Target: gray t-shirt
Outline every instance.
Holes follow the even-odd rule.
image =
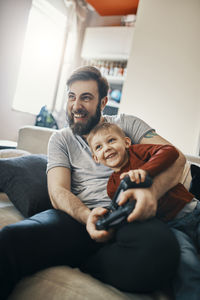
[[[58,167],[65,167],[71,169],[71,190],[84,204],[90,208],[101,206],[102,207],[106,207],[110,204],[110,200],[107,194],[107,190],[106,188],[108,179],[113,171],[109,168],[103,165],[95,163],[92,157],[90,149],[87,143],[79,135],[74,135],[69,127],[67,127],[53,134],[50,139],[48,149],[48,156],[47,173],[51,168]],[[142,138],[147,133],[153,129],[147,125],[147,124],[138,118],[130,115],[121,114],[116,116],[104,116],[106,121],[115,123],[119,125],[125,133],[125,134],[131,138],[133,144],[139,143]]]

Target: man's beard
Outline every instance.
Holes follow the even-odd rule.
[[[96,112],[95,115],[91,116],[86,123],[79,122],[75,123],[74,122],[73,116],[68,113],[67,114],[67,120],[71,129],[73,133],[73,134],[80,135],[80,136],[89,134],[90,131],[99,123],[101,116],[101,103],[99,102],[97,106]],[[87,111],[80,109],[77,111],[73,113],[81,114],[82,113],[87,114]]]

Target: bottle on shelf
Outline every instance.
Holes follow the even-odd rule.
[[[126,61],[118,61],[95,59],[86,59],[82,61],[83,66],[84,65],[89,65],[97,67],[101,72],[103,76],[104,76],[111,80],[111,77],[113,81],[114,80],[120,81],[124,79],[125,75],[126,75],[127,63]]]

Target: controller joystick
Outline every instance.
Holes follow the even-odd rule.
[[[110,207],[108,208],[108,212],[96,222],[96,226],[97,230],[108,230],[108,229],[116,226],[124,222],[129,214],[132,212],[135,206],[136,201],[130,201],[128,200],[125,204],[120,206],[118,205],[119,199],[120,194],[124,191],[131,188],[147,188],[151,186],[153,182],[151,177],[148,174],[145,178],[145,181],[143,182],[138,183],[131,181],[129,176],[127,175],[122,179],[118,188],[112,200]]]

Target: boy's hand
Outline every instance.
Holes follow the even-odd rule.
[[[153,192],[152,186],[151,188],[146,188],[129,189],[121,194],[120,197],[119,205],[123,205],[124,204],[129,200],[136,200],[136,204],[134,209],[133,210],[129,215],[127,219],[128,222],[132,222],[138,220],[144,220],[152,217],[155,216],[157,209],[157,202]],[[137,183],[144,182],[147,174],[147,172],[141,169],[135,169],[125,173],[122,173],[120,177],[122,180],[128,174],[131,180],[132,181]]]
[[[125,172],[120,175],[120,179],[123,179],[126,175],[130,175],[129,176],[131,180],[132,181],[137,183],[138,185],[140,182],[144,182],[147,174],[148,173],[144,170],[140,169],[137,169],[133,170],[128,171],[130,172]]]
[[[89,215],[88,219],[87,220],[86,228],[91,238],[95,240],[97,242],[105,242],[112,238],[114,231],[113,229],[109,229],[108,231],[104,230],[97,230],[96,227],[96,223],[100,216],[101,218],[107,211],[107,209],[100,207],[96,207],[98,208],[94,208]]]

